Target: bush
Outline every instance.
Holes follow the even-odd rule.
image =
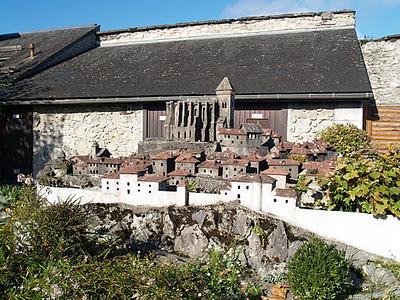
[[[375,215],[383,215],[392,214],[400,218],[400,149],[392,149],[385,152],[378,152],[360,153],[339,159],[337,168],[334,174],[325,179],[321,179],[320,184],[326,193],[326,204],[328,209],[336,209],[346,211],[355,211],[367,213],[371,213]]]
[[[318,133],[319,138],[328,143],[336,150],[336,152],[344,155],[348,155],[354,152],[371,147],[371,143],[370,139],[366,133],[354,125],[350,124],[334,124],[324,129]]]
[[[303,300],[314,300],[337,299],[338,297],[347,293],[352,285],[350,274],[350,263],[346,260],[343,252],[338,250],[333,246],[327,244],[319,239],[314,238],[301,246],[292,259],[288,262],[288,282],[294,295]]]

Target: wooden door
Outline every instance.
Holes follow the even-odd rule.
[[[165,129],[164,128],[166,117],[166,110],[165,103],[156,103],[154,104],[150,104],[146,106],[147,111],[146,128],[146,138],[164,138]]]

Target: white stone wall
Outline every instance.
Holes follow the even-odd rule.
[[[233,22],[210,23],[206,24],[194,24],[183,26],[174,26],[158,28],[113,34],[100,35],[101,46],[107,46],[112,45],[155,42],[188,39],[218,37],[237,35],[246,35],[264,33],[268,32],[271,33],[282,31],[293,31],[306,30],[311,28],[344,27],[355,27],[355,16],[353,12],[332,13],[332,19],[323,18],[321,14],[317,15],[313,14],[306,14],[293,17],[283,16],[281,17],[263,18],[248,20],[237,20]]]
[[[42,106],[34,107],[34,113],[33,130],[34,134],[33,143],[33,148],[34,174],[43,167],[44,163],[53,158],[63,149],[67,157],[78,154],[85,155],[90,153],[91,142],[95,140],[99,143],[100,147],[105,147],[111,152],[114,157],[129,155],[137,151],[138,144],[143,138],[143,111],[140,106],[101,106],[89,105],[81,106],[76,105],[72,106]]]
[[[361,44],[363,54],[369,77],[373,91],[376,103],[378,104],[400,104],[400,38],[396,39],[384,40],[369,41]]]
[[[318,131],[335,123],[347,124],[348,123],[353,124],[360,128],[363,126],[363,113],[362,102],[349,102],[321,103],[321,101],[317,101],[315,102],[297,102],[289,103],[288,107],[287,140],[289,141],[298,142],[310,140],[314,139]]]

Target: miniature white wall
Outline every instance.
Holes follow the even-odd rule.
[[[263,202],[263,211],[272,214],[285,221],[293,225],[307,230],[328,239],[334,240],[380,256],[400,261],[400,241],[399,237],[400,227],[400,220],[392,216],[388,216],[384,219],[378,219],[369,214],[347,212],[307,209],[296,207],[296,203],[295,199],[273,196],[272,201]]]

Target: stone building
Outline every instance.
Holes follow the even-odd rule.
[[[152,169],[155,174],[157,174],[165,176],[169,173],[175,170],[175,161],[176,155],[172,152],[174,151],[165,151],[152,156],[151,155],[152,165]]]
[[[290,179],[295,180],[297,179],[300,169],[301,164],[299,161],[288,159],[270,159],[267,161],[269,168],[276,169],[280,169],[286,171],[290,173]]]
[[[234,128],[243,123],[261,123],[263,128],[270,128],[285,140],[296,142],[313,139],[318,130],[334,123],[351,123],[366,129],[373,125],[365,106],[374,103],[373,88],[377,98],[378,110],[381,103],[398,107],[397,75],[398,37],[365,42],[360,46],[355,29],[355,12],[346,10],[326,13],[301,13],[204,22],[196,22],[111,31],[100,31],[99,27],[93,26],[24,34],[0,36],[0,48],[8,47],[7,60],[0,60],[0,69],[16,79],[14,86],[0,86],[0,106],[6,108],[0,128],[0,177],[12,180],[18,172],[35,173],[61,149],[68,157],[91,151],[87,141],[96,140],[104,142],[115,157],[128,156],[137,151],[138,143],[146,139],[167,140],[173,136],[194,141],[214,141],[218,128]],[[214,89],[226,76],[235,90],[225,87]],[[17,160],[8,149],[14,149],[22,155]],[[30,43],[35,46],[34,59],[30,58]],[[379,111],[382,118],[387,114],[387,108]],[[370,72],[372,88],[366,71]]]
[[[224,179],[231,178],[238,175],[242,175],[248,173],[249,171],[250,164],[248,160],[246,159],[239,159],[233,158],[235,159],[231,159],[221,162],[222,170],[222,176]]]
[[[215,160],[208,160],[203,162],[198,165],[198,174],[216,178],[222,176],[222,173],[221,164],[216,162]]]
[[[193,174],[183,169],[177,169],[167,174],[167,176],[169,180],[169,184],[172,185],[177,185],[182,182],[184,182],[191,178]]]
[[[187,153],[185,153],[178,156],[175,160],[175,166],[176,170],[184,170],[190,173],[190,174],[194,174],[197,173],[197,165],[201,162],[191,154]]]
[[[220,83],[216,89],[216,97],[190,97],[177,101],[170,101],[166,103],[166,122],[165,126],[167,138],[171,140],[184,140],[208,142],[214,142],[216,139],[216,131],[220,128],[224,128],[233,126],[234,90],[226,76]]]

